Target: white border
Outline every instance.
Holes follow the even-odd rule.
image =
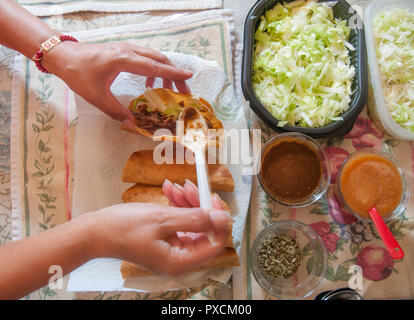
[[[10,191],[12,211],[11,209],[12,240],[17,240],[23,238],[22,228],[24,212],[22,212],[22,196],[24,191],[24,187],[21,183],[21,176],[24,172],[21,165],[23,160],[21,157],[21,153],[22,143],[20,134],[21,120],[20,115],[21,117],[21,91],[25,82],[20,72],[23,61],[23,56],[16,54],[12,72],[13,73],[12,80],[11,111],[10,142],[10,158],[11,172]]]
[[[79,3],[66,4],[40,5],[35,4],[31,5],[21,5],[27,10],[34,15],[39,16],[44,16],[59,15],[63,14],[83,11],[104,12],[132,12],[155,11],[182,10],[194,10],[217,9],[223,7],[223,0],[205,0],[201,1],[187,0],[174,0],[172,1],[156,1],[146,2],[140,1],[126,1],[118,3],[115,1],[111,3],[97,2],[89,2],[87,1]]]

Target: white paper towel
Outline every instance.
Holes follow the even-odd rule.
[[[154,148],[155,144],[152,140],[120,129],[119,122],[112,120],[97,109],[87,103],[81,98],[77,97],[77,103],[79,118],[76,128],[76,137],[74,149],[75,158],[74,169],[73,216],[123,202],[120,195],[131,185],[122,182],[121,178],[122,170],[129,156],[137,150]],[[209,278],[226,283],[232,274],[232,268],[213,270],[183,276],[177,279],[155,276],[150,278],[130,279],[124,283],[119,270],[120,260],[101,258],[87,263],[71,273],[67,291],[111,291],[130,290],[157,291],[200,286]],[[174,65],[192,71],[194,75],[188,82],[193,94],[198,95],[206,99],[214,106],[217,116],[223,123],[225,129],[247,129],[242,106],[238,105],[233,86],[228,80],[224,72],[215,61],[211,61],[188,55],[172,53],[165,53]],[[235,182],[235,191],[231,193],[221,193],[222,198],[229,204],[234,221],[233,236],[237,252],[240,253],[245,221],[250,199],[251,187],[250,179],[242,178],[243,164],[227,164]],[[145,88],[145,77],[121,72],[110,89],[123,105],[127,106],[132,99],[141,94]],[[229,145],[228,154],[236,155],[240,154],[240,145]],[[161,81],[157,78],[154,87],[161,87]]]

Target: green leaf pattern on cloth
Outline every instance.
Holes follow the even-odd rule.
[[[165,51],[195,55],[201,58],[205,58],[212,53],[213,47],[212,49],[209,39],[202,36],[198,36],[191,39],[183,39],[176,41],[168,41],[163,44],[159,49],[161,51]]]
[[[39,75],[38,79],[41,84],[41,88],[37,92],[39,105],[37,109],[35,122],[32,125],[32,129],[35,136],[35,146],[37,158],[34,162],[34,167],[38,170],[33,173],[33,177],[37,179],[39,184],[38,188],[39,192],[36,194],[39,200],[38,209],[42,216],[42,222],[39,222],[39,227],[43,230],[47,230],[55,226],[53,222],[56,198],[52,192],[53,175],[52,174],[55,166],[53,156],[52,150],[49,146],[50,139],[53,138],[53,126],[52,122],[54,115],[50,107],[48,102],[53,93],[52,89],[49,82],[54,80],[49,73],[44,75]]]

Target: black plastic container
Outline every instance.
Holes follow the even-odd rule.
[[[245,21],[244,34],[243,62],[242,67],[242,86],[244,97],[250,103],[250,107],[256,114],[260,118],[270,127],[278,132],[299,132],[315,138],[322,138],[340,136],[349,132],[352,128],[358,116],[364,107],[367,96],[367,57],[365,43],[365,39],[362,21],[346,1],[342,0],[336,1],[320,1],[318,2],[334,3],[333,12],[335,17],[347,20],[349,25],[351,23],[355,25],[358,20],[360,23],[360,29],[357,28],[351,29],[349,41],[355,48],[355,51],[350,52],[350,60],[355,69],[355,74],[352,86],[352,95],[349,109],[341,115],[343,120],[333,122],[326,126],[317,128],[301,127],[286,125],[282,127],[278,127],[278,121],[261,103],[255,93],[252,84],[252,73],[254,49],[254,35],[260,23],[262,15],[268,10],[272,8],[278,3],[287,3],[294,0],[259,0],[250,10]]]
[[[325,291],[317,295],[314,300],[363,300],[362,296],[355,291],[355,290],[348,288],[343,288],[339,289],[330,291]]]

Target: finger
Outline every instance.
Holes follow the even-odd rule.
[[[148,58],[144,56],[136,55],[130,55],[125,61],[121,67],[121,71],[124,71],[132,73],[139,74],[144,76],[153,78],[160,77],[164,79],[175,80],[185,80],[191,77],[192,73],[188,71],[183,70],[173,66],[161,63],[155,60]]]
[[[180,195],[176,195],[174,196],[175,193],[179,193],[181,191],[179,190],[174,191],[174,189],[177,189],[167,178],[162,185],[162,190],[164,194],[168,199],[169,201],[169,205],[175,207],[192,207],[189,203],[185,202],[185,200],[180,204],[176,202],[175,197],[176,197],[180,199],[183,197]]]
[[[191,243],[191,242],[203,237],[207,237],[205,233],[201,233],[183,232],[177,232],[177,235],[181,244],[183,245]],[[172,244],[171,241],[170,243]]]
[[[163,54],[158,51],[148,48],[136,46],[131,45],[133,46],[132,48],[134,52],[140,55],[154,60],[163,64],[169,65],[174,67],[174,66],[170,61],[167,56]],[[191,91],[187,84],[183,81],[176,81],[175,85],[178,91],[185,94],[191,94]],[[168,82],[168,80],[164,80],[163,87],[165,88],[172,89],[172,83]]]
[[[177,232],[177,235],[180,239],[183,238],[194,240],[195,240],[205,235],[205,233],[201,233],[187,232]]]
[[[178,234],[179,233],[172,235],[168,241],[171,246],[183,247],[183,243],[184,243],[182,239]]]
[[[223,201],[218,195],[214,193],[211,198],[212,202],[212,206],[214,209],[221,210],[225,210],[223,205]]]
[[[173,66],[168,57],[158,51],[148,48],[136,46],[133,46],[132,48],[134,52],[140,55],[154,60],[161,63]],[[191,94],[191,91],[187,84],[183,81],[177,81],[176,80],[175,85],[178,91],[185,94]],[[163,87],[168,89],[172,89],[172,85],[171,81],[165,80],[164,78]],[[153,83],[152,81],[152,85],[146,87],[153,87]]]
[[[170,80],[164,79],[163,82],[163,88],[170,89],[172,89],[172,81]]]
[[[161,236],[168,237],[172,234],[176,234],[178,232],[196,232],[194,233],[209,231],[213,230],[213,226],[211,222],[209,213],[206,211],[199,208],[184,208],[170,207],[166,216],[164,216],[162,221],[159,226],[161,232]]]
[[[177,237],[180,238],[186,237],[186,234],[188,233],[179,231],[177,232],[176,233]]]
[[[178,276],[184,273],[193,269],[214,257],[224,250],[224,245],[219,245],[217,244],[211,245],[206,236],[196,241],[184,242],[182,248],[178,247],[173,247],[170,251],[168,258],[168,265],[171,266],[167,272],[173,276]]]
[[[186,181],[183,187],[184,191],[184,193],[188,202],[194,207],[198,207],[200,206],[198,190],[197,186],[189,180],[186,180]],[[214,193],[211,197],[212,205],[213,208],[219,210],[225,210],[224,206],[223,205],[223,201],[218,195]]]
[[[139,46],[131,45],[133,44],[128,44],[131,49],[136,53],[139,55],[155,60],[161,63],[171,65],[171,63],[167,56],[156,50],[149,48]]]
[[[129,120],[130,119],[126,119],[122,121],[122,122],[125,127],[131,129],[129,130],[134,130],[135,128],[135,127],[134,123]]]
[[[201,264],[207,260],[210,259],[220,253],[225,248],[226,228],[221,227],[223,226],[221,214],[219,213],[217,217],[212,217],[213,224],[217,223],[216,230],[217,228],[216,236],[216,240],[214,243],[210,243],[207,237],[203,236],[191,241],[183,241],[181,248],[176,246],[171,248],[170,251],[168,264],[174,267],[169,272],[177,275],[193,268]]]
[[[175,81],[174,84],[178,91],[184,94],[191,94],[191,91],[189,87],[186,83],[185,81]]]
[[[154,83],[155,79],[153,78],[149,78],[149,76],[146,80],[146,82],[145,87],[148,88],[153,88]]]
[[[198,192],[198,188],[192,182],[188,180],[187,179],[183,187],[185,196],[187,201],[194,207],[200,207],[199,196]]]
[[[178,206],[183,207],[189,208],[193,207],[187,200],[185,195],[183,187],[175,183],[172,190],[173,200]]]
[[[166,179],[163,184],[162,186],[162,190],[165,196],[168,198],[169,202],[169,206],[178,207],[180,206],[174,201],[173,193],[172,195],[173,184],[167,179]]]
[[[165,196],[171,201],[175,200],[174,199],[172,194],[173,184],[167,179],[166,178],[162,185],[162,190]]]
[[[172,207],[181,207],[173,200],[169,200],[169,206]]]
[[[140,55],[154,60],[161,63],[173,66],[167,56],[163,54],[158,51],[152,49],[128,44],[134,52]],[[175,85],[178,91],[185,94],[191,94],[191,91],[187,84],[183,81],[177,81],[176,80]],[[164,80],[163,87],[168,89],[172,89],[172,83],[167,80]],[[153,87],[153,81],[151,86],[148,85],[147,87]]]
[[[167,216],[164,216],[159,226],[162,233],[165,236],[179,232],[192,232],[197,233],[204,232],[217,231],[214,229],[226,228],[227,230],[231,222],[229,214],[224,211],[218,211],[214,213],[198,208],[183,208],[169,207]],[[212,222],[217,221],[216,216],[221,217],[220,223],[215,224]],[[224,227],[220,224],[224,223]]]
[[[122,106],[118,100],[114,97],[112,93],[108,90],[109,91],[104,98],[105,99],[105,103],[103,105],[100,109],[112,118],[116,120],[121,121],[127,120],[131,122],[132,124],[135,123],[135,119],[132,113],[126,108]]]

